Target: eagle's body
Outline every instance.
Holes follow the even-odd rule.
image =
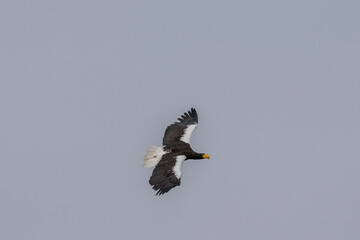
[[[180,185],[181,181],[181,167],[184,161],[190,159],[199,159],[210,158],[209,155],[202,153],[195,153],[190,146],[190,138],[198,123],[198,118],[196,110],[193,107],[191,110],[185,113],[179,119],[178,117],[179,122],[176,122],[167,127],[163,140],[163,148],[151,146],[148,149],[144,159],[144,167],[149,168],[156,166],[149,181],[149,182],[153,189],[157,191],[157,195],[163,194],[175,187]]]

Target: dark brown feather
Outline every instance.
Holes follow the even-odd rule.
[[[178,118],[179,122],[175,122],[169,126],[167,128],[164,135],[163,139],[163,143],[164,149],[166,149],[168,145],[171,145],[176,142],[179,142],[181,138],[184,134],[185,130],[189,125],[196,124],[198,123],[198,116],[196,110],[192,107],[191,110],[187,112],[184,113],[181,117],[182,118]]]
[[[173,173],[173,168],[176,162],[176,155],[173,153],[166,153],[162,158],[155,168],[149,181],[150,185],[154,187],[152,188],[157,191],[157,195],[161,195],[167,192],[174,187],[179,186],[181,182],[180,179],[176,178],[174,171]]]

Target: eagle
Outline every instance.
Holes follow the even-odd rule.
[[[181,168],[184,161],[191,159],[195,160],[210,159],[210,155],[203,153],[198,153],[192,150],[190,143],[191,136],[198,124],[198,116],[195,108],[191,108],[191,110],[185,113],[178,118],[178,122],[175,122],[167,127],[163,139],[163,147],[150,146],[147,150],[144,160],[144,168],[150,168],[155,167],[150,178],[149,182],[153,189],[157,191],[156,195],[161,195],[166,193],[175,187],[180,185],[181,181]]]

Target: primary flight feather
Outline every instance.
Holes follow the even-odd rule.
[[[144,167],[147,168],[155,167],[149,181],[154,190],[157,191],[156,195],[161,195],[169,191],[173,188],[180,185],[181,181],[181,168],[184,161],[190,159],[198,160],[203,159],[210,159],[210,155],[203,153],[198,153],[192,150],[190,146],[190,139],[193,132],[198,124],[198,116],[195,109],[191,107],[191,111],[185,112],[178,120],[180,121],[174,123],[167,127],[163,139],[163,147],[150,146],[147,150],[147,152],[144,158]]]

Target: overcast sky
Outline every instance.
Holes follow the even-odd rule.
[[[314,240],[358,240],[360,235],[360,9],[360,1],[311,0],[299,1],[274,0],[268,1],[82,1],[78,0],[46,1],[20,1],[2,0],[0,4],[0,218],[0,240],[60,240],[179,239]],[[195,107],[199,115],[199,125],[192,137],[193,150],[210,154],[211,160],[184,162],[181,186],[162,196],[157,196],[148,183],[152,170],[141,168],[146,148],[151,145],[160,146],[165,128],[191,107]]]

